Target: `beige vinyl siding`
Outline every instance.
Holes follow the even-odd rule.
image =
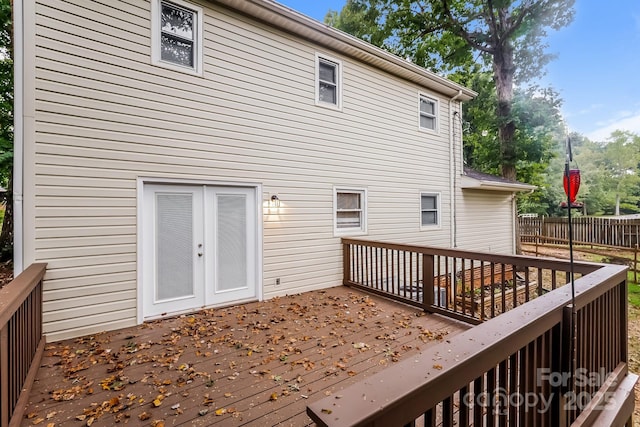
[[[263,210],[263,286],[265,298],[341,284],[341,241],[333,233],[333,186],[368,189],[368,232],[365,238],[450,247],[450,193],[448,100],[414,84],[400,80],[357,61],[206,2],[198,2],[204,9],[204,78],[151,65],[150,3],[144,0],[88,2],[81,0],[46,0],[36,5],[36,131],[34,188],[25,188],[36,197],[32,220],[36,227],[34,252],[26,254],[26,261],[48,262],[45,286],[45,331],[51,341],[137,323],[137,208],[137,179],[141,177],[211,182],[260,183],[265,199],[276,193],[283,203],[277,215]],[[327,54],[343,62],[343,111],[315,107],[315,53]],[[420,191],[440,191],[442,228],[420,231]],[[424,93],[439,100],[439,133],[429,134],[418,130],[418,93]]]
[[[460,248],[485,252],[508,254],[513,254],[514,248],[512,194],[505,192],[474,190],[462,190],[461,203],[458,215],[458,244]]]

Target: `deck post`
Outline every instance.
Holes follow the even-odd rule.
[[[342,243],[343,247],[343,285],[347,285],[351,280],[351,245],[343,241]]]
[[[430,311],[434,303],[434,286],[439,286],[439,283],[434,285],[434,255],[424,254],[423,255],[422,281],[423,287],[423,309],[426,311]]]

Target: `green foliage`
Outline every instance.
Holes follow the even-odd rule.
[[[581,172],[581,183],[578,199],[586,205],[581,213],[591,215],[607,215],[624,214],[640,213],[640,136],[629,132],[616,131],[604,142],[594,142],[577,133],[571,134],[573,157],[572,168],[577,167]],[[564,173],[565,155],[564,141],[556,146],[557,156],[551,162],[545,173],[545,185],[548,196],[542,202],[546,214],[552,216],[563,216],[567,213],[557,208],[558,204],[566,199],[562,185],[562,178]]]
[[[13,75],[12,20],[11,3],[9,0],[0,0],[0,175],[1,185],[6,187],[8,183],[11,171],[13,158]]]
[[[550,157],[548,153],[559,127],[558,98],[554,91],[520,85],[514,94],[514,81],[527,82],[541,75],[551,56],[544,52],[546,46],[544,42],[548,30],[561,28],[572,20],[574,0],[349,0],[339,13],[332,11],[326,16],[327,23],[389,50],[422,66],[444,74],[476,90],[480,96],[465,107],[467,122],[464,151],[471,166],[484,172],[499,173],[510,179],[520,178],[534,183]]]
[[[0,0],[0,184],[6,188],[5,199],[6,210],[0,235],[0,260],[6,260],[12,258],[13,248],[13,213],[12,204],[13,200],[12,185],[13,161],[13,50],[12,37],[13,33],[11,0]]]

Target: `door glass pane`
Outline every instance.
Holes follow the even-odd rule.
[[[216,198],[217,202],[217,224],[216,231],[217,261],[217,290],[222,291],[247,287],[247,219],[246,196],[237,194],[218,194]]]
[[[194,286],[193,279],[193,194],[178,194],[156,193],[156,300],[164,300],[193,295]]]

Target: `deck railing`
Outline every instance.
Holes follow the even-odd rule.
[[[583,276],[576,280],[575,345],[571,347],[571,287],[564,286],[513,308],[421,353],[420,357],[403,361],[340,392],[340,398],[328,397],[309,406],[307,412],[319,426],[398,426],[413,425],[420,419],[424,426],[556,426],[627,425],[633,410],[633,387],[638,377],[627,372],[627,314],[626,267],[610,265],[585,265],[577,267]],[[563,271],[567,268],[539,262],[534,258],[515,257],[504,263],[519,267],[525,266]],[[466,259],[489,261],[482,255],[465,255]],[[436,256],[431,247],[419,253],[425,257]],[[461,257],[458,252],[443,251],[447,257]],[[428,259],[425,277],[431,277]],[[406,246],[398,246],[394,250],[408,251]]]
[[[0,290],[0,427],[20,425],[31,385],[37,372],[44,349],[45,342],[42,330],[42,280],[47,264],[33,264],[15,279]]]
[[[356,239],[342,239],[343,251],[343,284],[356,287],[413,305],[434,313],[439,313],[474,324],[496,316],[567,283],[569,279],[569,265],[566,261],[517,256],[500,255],[413,245],[394,244]],[[576,261],[574,268],[576,278],[597,270],[601,265]]]

